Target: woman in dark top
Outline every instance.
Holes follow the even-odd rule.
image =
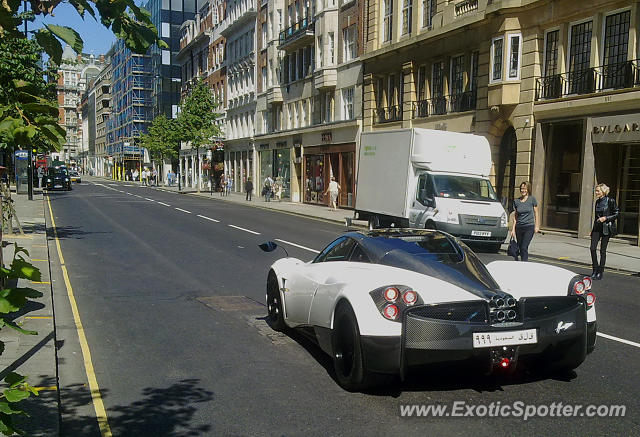
[[[604,269],[606,261],[606,251],[609,240],[611,236],[615,235],[616,231],[615,221],[619,215],[619,209],[614,199],[608,196],[610,190],[608,186],[601,183],[596,186],[595,191],[596,198],[595,209],[595,219],[591,233],[591,243],[590,248],[593,270],[592,275],[593,279],[602,279]],[[600,262],[598,263],[596,252],[598,241],[600,241]]]
[[[538,202],[531,194],[531,184],[527,181],[520,184],[521,197],[513,202],[515,211],[513,227],[511,231],[511,236],[515,238],[518,244],[521,261],[528,261],[528,248],[534,234],[539,232],[539,223]]]

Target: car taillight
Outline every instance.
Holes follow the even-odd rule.
[[[399,295],[399,292],[397,288],[393,287],[389,287],[384,290],[384,298],[389,302],[395,302]]]
[[[388,319],[390,320],[394,320],[397,318],[398,314],[398,309],[396,305],[390,304],[385,307],[383,311],[383,315]]]
[[[589,307],[593,306],[596,300],[596,298],[594,294],[592,293],[587,293],[585,297],[586,299],[587,306]]]
[[[580,295],[584,294],[586,287],[583,281],[577,281],[574,285],[573,289],[575,294]]]
[[[592,278],[587,276],[582,279],[583,284],[584,282],[585,288],[586,290],[590,290],[592,287]]]
[[[413,305],[416,303],[417,299],[417,293],[412,290],[408,290],[403,293],[402,298],[405,303],[409,306]]]
[[[378,288],[369,293],[375,305],[383,317],[387,320],[401,322],[403,318],[403,314],[408,308],[423,304],[419,294],[411,286],[397,285],[388,285]]]

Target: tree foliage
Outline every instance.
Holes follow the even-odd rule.
[[[180,140],[180,134],[178,125],[176,119],[168,119],[163,113],[153,120],[148,133],[141,136],[141,145],[147,149],[150,155],[153,160],[158,160],[162,162],[168,158],[176,158],[178,153]]]
[[[214,95],[209,87],[199,78],[184,99],[180,103],[180,112],[177,119],[180,126],[181,140],[190,143],[193,149],[199,149],[206,145],[210,144],[217,138],[221,136],[221,131],[215,121],[221,116],[216,112],[219,105]]]
[[[32,288],[7,287],[8,279],[23,279],[31,281],[41,281],[41,275],[40,270],[24,258],[29,255],[26,249],[14,244],[14,256],[12,262],[8,268],[4,265],[0,266],[0,283],[3,284],[0,291],[0,329],[7,327],[28,335],[35,335],[36,332],[26,330],[18,326],[8,315],[21,309],[32,299],[42,297],[42,293]],[[4,379],[4,386],[0,396],[0,433],[7,435],[12,435],[20,432],[13,423],[13,418],[18,415],[27,415],[17,405],[17,403],[33,394],[37,396],[38,392],[28,383],[26,377],[11,371]],[[4,342],[0,341],[0,354],[4,349]]]

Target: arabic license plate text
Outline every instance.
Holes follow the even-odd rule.
[[[507,331],[487,332],[479,332],[473,333],[473,347],[476,348],[528,344],[533,344],[537,343],[537,329],[528,329],[526,330]]]
[[[489,231],[484,231],[472,230],[471,233],[472,236],[491,237],[491,232]]]

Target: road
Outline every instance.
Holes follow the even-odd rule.
[[[71,289],[91,357],[91,367],[85,361],[64,278],[54,243],[50,242],[58,344],[60,395],[63,409],[62,424],[64,435],[100,436],[94,404],[103,402],[110,431],[117,436],[403,435],[564,435],[639,435],[640,348],[599,336],[595,352],[571,375],[560,378],[542,378],[526,374],[513,379],[485,377],[447,369],[412,376],[408,381],[366,393],[350,393],[341,389],[332,378],[331,361],[317,347],[298,335],[287,336],[273,332],[264,321],[265,280],[269,265],[285,252],[262,253],[256,245],[277,238],[292,256],[307,260],[345,229],[337,224],[251,207],[92,178],[69,192],[53,192],[49,198]],[[561,418],[431,417],[400,417],[401,405],[452,404],[458,400],[470,405],[510,404],[520,401],[530,404],[626,405],[626,418]],[[639,344],[638,325],[640,278],[611,273],[595,285],[599,331]],[[94,374],[100,392],[92,400],[89,382]],[[503,256],[482,254],[484,262]],[[570,267],[578,273],[590,273],[583,267]]]

